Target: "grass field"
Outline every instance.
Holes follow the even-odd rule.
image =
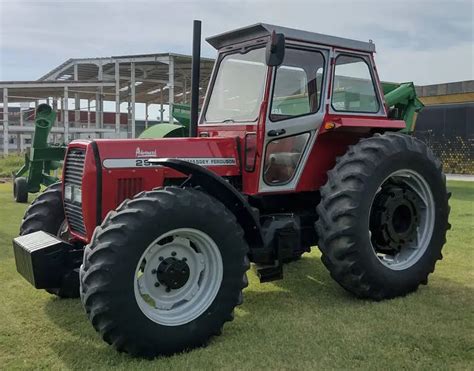
[[[24,155],[11,155],[7,157],[0,159],[0,178],[4,178],[11,177],[12,173],[12,172],[16,172],[24,163]]]
[[[357,300],[347,294],[332,280],[320,261],[317,249],[285,268],[285,280],[260,285],[253,270],[249,273],[250,285],[245,291],[244,304],[236,310],[235,320],[225,326],[224,335],[213,339],[208,347],[185,354],[149,361],[132,358],[124,354],[119,354],[101,340],[87,320],[79,300],[60,300],[42,291],[35,290],[16,273],[10,240],[17,234],[22,214],[27,206],[12,203],[10,183],[0,185],[0,369],[28,368],[33,369],[63,369],[67,368],[88,369],[250,369],[342,369],[352,368],[375,369],[474,369],[474,183],[450,182],[449,187],[452,192],[451,230],[444,251],[444,260],[440,262],[428,285],[408,297],[378,303]]]

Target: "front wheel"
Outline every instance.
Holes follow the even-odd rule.
[[[13,193],[14,199],[17,203],[24,203],[28,202],[28,185],[27,178],[23,177],[18,177],[14,179],[13,189]]]
[[[39,231],[43,231],[56,236],[61,239],[69,242],[69,234],[64,212],[62,198],[62,183],[55,183],[47,188],[34,200],[24,215],[20,229],[20,235],[24,235]],[[79,298],[79,265],[75,260],[73,266],[62,267],[65,271],[61,281],[60,287],[47,288],[46,291],[61,298]]]
[[[110,212],[101,226],[97,227],[91,243],[86,248],[81,274],[81,299],[91,322],[106,342],[114,345],[118,350],[145,357],[176,353],[206,344],[211,336],[220,334],[224,323],[233,319],[233,307],[242,303],[242,290],[247,284],[246,272],[249,267],[247,256],[248,249],[243,232],[232,213],[214,198],[198,190],[167,187],[160,190],[141,193],[131,200],[127,200],[115,211]]]
[[[334,279],[344,288],[359,297],[380,300],[405,295],[416,290],[420,284],[426,284],[430,273],[434,271],[436,261],[442,258],[441,250],[446,241],[446,231],[450,227],[448,222],[449,208],[444,175],[440,163],[423,143],[411,136],[395,133],[390,133],[365,139],[350,147],[347,153],[337,160],[335,168],[328,173],[328,182],[321,188],[321,201],[317,209],[319,218],[316,225],[323,262]]]

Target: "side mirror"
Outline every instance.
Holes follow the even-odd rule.
[[[271,36],[267,43],[266,48],[266,63],[268,66],[275,67],[281,65],[283,61],[285,53],[285,36],[280,33],[276,34],[274,30]]]

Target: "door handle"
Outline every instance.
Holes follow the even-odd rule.
[[[274,137],[282,135],[286,133],[286,130],[284,129],[281,129],[277,130],[271,130],[267,132],[267,135],[270,137]]]

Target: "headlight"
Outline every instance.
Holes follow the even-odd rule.
[[[72,202],[80,204],[82,201],[82,192],[80,187],[76,186],[74,186],[72,192]]]
[[[64,190],[64,199],[71,202],[81,204],[82,200],[82,191],[80,186],[66,184]]]
[[[65,185],[64,192],[64,198],[69,201],[73,200],[72,199],[72,185]]]

